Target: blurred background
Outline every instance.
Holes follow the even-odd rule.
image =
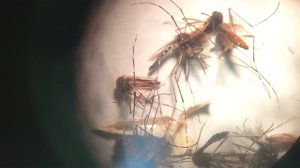
[[[2,96],[1,110],[0,167],[52,167],[95,167],[95,163],[90,154],[87,148],[81,133],[81,127],[78,123],[78,119],[77,115],[74,76],[74,63],[76,56],[76,49],[79,45],[87,19],[91,9],[95,3],[90,1],[71,1],[65,0],[59,1],[37,0],[0,0],[1,67],[1,98]]]
[[[135,60],[137,75],[144,76],[148,74],[148,66],[152,64],[148,60],[155,51],[168,42],[176,35],[174,26],[170,17],[159,8],[148,5],[129,6],[137,1],[82,1],[78,0],[50,1],[45,0],[39,1],[5,0],[1,2],[1,62],[3,103],[1,113],[1,167],[112,167],[111,159],[113,152],[114,139],[107,140],[92,133],[92,129],[130,118],[128,111],[123,111],[115,101],[115,81],[120,75],[132,75],[132,46],[136,33],[137,37]],[[206,78],[202,73],[201,78],[208,79],[199,83],[196,79],[191,78],[193,90],[197,103],[208,99],[212,101],[206,136],[217,131],[231,130],[238,126],[247,118],[253,127],[260,124],[267,127],[273,122],[278,124],[299,115],[300,100],[299,79],[299,50],[297,46],[300,42],[298,30],[300,23],[296,18],[300,4],[297,0],[287,0],[281,2],[279,9],[269,20],[254,28],[245,27],[256,37],[256,55],[258,68],[276,90],[280,101],[280,110],[272,91],[270,99],[256,76],[245,70],[237,76],[229,70],[224,62],[218,61],[216,55],[213,59],[219,64],[211,64],[211,69]],[[270,14],[276,9],[277,1],[270,0],[262,1],[198,1],[177,2],[188,17],[199,18],[206,18],[201,12],[209,14],[213,11],[221,11],[228,22],[228,7],[232,8],[251,23],[256,23]],[[178,20],[183,19],[179,10],[168,1],[154,1],[165,7]],[[277,131],[299,135],[299,121],[294,121]],[[165,82],[170,69],[174,64],[175,60],[170,60],[162,68],[161,79]],[[162,92],[169,92],[168,83]],[[236,54],[245,52],[237,48]],[[198,128],[192,125],[190,132]],[[186,107],[194,103],[187,102]],[[246,41],[251,43],[251,38]]]

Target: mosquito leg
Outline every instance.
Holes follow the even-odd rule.
[[[132,56],[133,70],[134,84],[134,88],[136,86],[135,79],[136,79],[135,76],[135,63],[134,59],[135,49],[135,45],[137,40],[137,36],[136,34],[135,38],[132,50]],[[133,116],[133,120],[134,120],[135,108],[135,104],[134,104],[133,109],[133,114],[132,112]],[[134,97],[133,100],[134,98],[134,103],[136,102],[136,92],[134,92]]]
[[[173,0],[170,0],[180,11],[183,17],[183,19],[186,23],[186,25],[189,25],[189,22],[188,24],[187,19],[181,7],[176,4]],[[188,26],[190,30],[191,32],[192,30],[190,26]]]
[[[260,21],[255,24],[252,24],[247,21],[247,20],[242,17],[236,12],[234,10],[230,8],[228,9],[231,14],[231,12],[233,13],[246,23],[248,25],[251,27],[254,27],[266,21],[276,13],[280,5],[280,1],[279,0],[276,8],[269,16],[264,19]]]
[[[215,149],[213,152],[215,154],[217,151],[223,144],[228,138],[227,135]]]
[[[177,77],[177,73],[174,74],[174,78],[176,82],[176,85],[180,95],[181,99],[182,106],[184,111],[186,111],[185,108],[183,95],[181,89],[179,85],[179,81],[181,74],[181,73],[184,68],[185,67],[180,66],[180,70],[178,75]],[[185,123],[184,126],[185,132],[187,136],[187,126]],[[184,122],[185,122],[187,121],[186,116],[184,113]],[[186,142],[188,143],[188,138],[186,135]],[[186,59],[184,62],[185,64]]]
[[[195,99],[192,88],[191,87],[189,80],[190,68],[190,59],[186,59],[184,66],[187,72],[186,72],[185,76],[185,80],[189,88],[190,92],[192,96],[193,102],[195,105]],[[199,121],[200,121],[199,115],[198,117]]]
[[[268,88],[264,82],[262,81],[265,81],[271,88],[276,97],[277,102],[279,107],[280,107],[278,96],[276,91],[267,79],[258,71],[255,58],[255,36],[254,36],[249,33],[248,35],[243,35],[243,36],[252,38],[252,55],[253,67],[249,65],[240,59],[236,57],[238,60],[242,62],[255,72],[257,76],[262,83],[270,98],[270,94]],[[253,25],[248,22],[247,20],[242,17],[236,12],[234,10],[230,8],[228,9],[229,11],[230,21],[232,25],[234,25],[233,20],[233,16],[232,13],[233,13],[241,19],[247,24],[251,27],[254,27],[264,22],[269,19],[269,18],[275,14],[279,7],[280,3],[279,1],[278,4],[274,12],[271,14],[266,18],[256,24]],[[233,26],[233,27],[234,28],[236,26]]]
[[[240,36],[251,38],[252,40],[252,60],[254,64],[255,68],[256,67],[255,54],[255,36],[251,34],[246,34],[248,35],[242,35]]]
[[[250,72],[256,73],[254,74],[258,75],[259,78],[262,84],[267,92],[269,96],[270,97],[271,97],[269,91],[269,90],[265,83],[264,82],[268,83],[267,84],[272,90],[275,95],[278,106],[280,109],[280,102],[278,96],[278,95],[275,89],[271,84],[257,69],[258,68],[254,68],[239,58],[233,55],[235,58],[247,66],[245,67],[248,68],[253,71]]]
[[[232,9],[230,8],[228,9],[229,13],[230,22],[232,26],[233,30],[235,27],[233,21],[233,17],[232,13],[233,13],[239,18],[243,21],[249,26],[253,28],[254,27],[266,21],[276,13],[280,5],[280,1],[278,1],[278,4],[276,8],[269,16],[255,24],[252,24],[250,23],[236,12]],[[253,39],[253,61],[255,64],[254,49],[255,39],[253,35],[247,35],[245,36],[252,37]]]
[[[196,58],[197,61],[201,67],[205,75],[206,75],[206,69],[205,71],[206,67],[205,62],[201,57],[200,54],[203,50],[204,49],[199,49],[201,50],[197,51],[194,53],[193,54],[192,58]]]
[[[195,150],[196,149],[197,150],[200,140],[204,127],[206,124],[208,120],[206,120],[203,124],[201,128],[200,129],[197,141],[196,146]]]
[[[176,73],[174,77],[176,84],[176,85],[180,95],[182,103],[184,104],[184,100],[179,84],[179,80],[176,75]]]
[[[134,3],[131,5],[146,4],[153,5],[160,8],[161,9],[167,14],[170,16],[176,27],[179,32],[180,37],[182,33],[181,33],[180,29],[175,20],[174,16],[172,15],[165,9],[161,6],[157,4],[150,2],[141,2],[139,3]]]
[[[174,94],[171,95],[174,95],[175,104],[177,104],[178,101],[177,100],[176,92],[174,82],[172,76],[170,79],[170,85],[172,86],[170,86],[172,90],[170,91]]]

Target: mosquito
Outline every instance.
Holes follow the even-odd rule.
[[[172,92],[174,96],[175,104],[181,101],[184,112],[185,110],[185,102],[181,86],[179,84],[181,75],[183,70],[185,77],[185,81],[191,94],[195,105],[195,100],[192,88],[190,84],[188,79],[191,65],[191,61],[195,61],[200,65],[205,75],[208,65],[205,60],[211,56],[204,54],[204,46],[207,41],[206,37],[210,38],[204,35],[205,33],[209,33],[214,26],[220,22],[219,20],[214,18],[218,16],[217,13],[208,19],[207,23],[203,24],[205,28],[201,29],[187,23],[187,19],[183,19],[186,23],[185,27],[180,28],[177,23],[173,15],[170,14],[166,9],[159,5],[151,2],[132,3],[132,5],[146,4],[151,5],[158,7],[170,16],[177,29],[175,30],[178,34],[173,40],[164,46],[155,53],[153,55],[154,62],[152,64],[149,68],[149,75],[157,70],[157,75],[159,74],[161,63],[162,63],[171,56],[176,58],[176,62],[172,70],[169,75],[171,92]],[[183,17],[186,18],[183,11],[174,1],[170,0],[180,11]],[[188,26],[192,32],[189,33],[181,31]],[[178,102],[178,92],[181,99]],[[185,124],[184,128],[187,133],[187,127]],[[198,120],[200,123],[200,119],[198,115]],[[212,41],[211,38],[207,40]],[[192,29],[197,29],[193,31]],[[185,140],[188,141],[188,138]]]
[[[293,118],[275,126],[272,124],[266,129],[259,128],[255,131],[246,128],[246,120],[244,121],[243,126],[243,130],[238,132],[233,132],[235,135],[235,137],[245,138],[251,141],[250,145],[244,145],[233,143],[233,144],[241,153],[243,158],[248,158],[249,154],[252,155],[251,159],[248,159],[249,166],[260,167],[269,167],[275,163],[279,158],[279,152],[286,152],[292,145],[296,140],[296,136],[291,134],[284,133],[278,134],[267,135],[276,129],[281,127],[295,118]]]
[[[159,88],[160,86],[160,82],[155,78],[144,77],[136,76],[127,76],[123,75],[119,77],[118,77],[116,81],[116,84],[117,88],[121,89],[121,90],[125,95],[126,96],[125,100],[129,100],[132,95],[134,98],[134,103],[135,105],[137,101],[138,102],[143,106],[146,106],[144,105],[150,101],[145,96],[142,91],[150,92]]]
[[[177,50],[177,62],[173,68],[170,76],[177,74],[180,67],[185,65],[189,59],[196,59],[204,71],[208,66],[204,60],[210,57],[202,53],[203,49],[204,51],[203,43],[205,43],[204,34],[209,33],[212,28],[220,23],[222,18],[219,18],[217,13],[210,17],[208,19],[204,24],[204,26],[200,28],[194,26],[188,23],[183,11],[174,1],[170,0],[181,12],[183,16],[186,23],[185,27],[180,28],[177,23],[173,16],[165,9],[161,6],[157,4],[150,2],[145,2],[135,3],[131,5],[146,4],[153,5],[162,9],[165,13],[169,15],[177,28],[176,32],[179,34],[175,38],[153,54],[153,59],[155,60],[149,68],[150,73],[152,71],[159,70],[161,62],[162,62],[175,50]],[[189,33],[180,31],[185,28],[185,30],[188,26],[192,32]],[[191,26],[192,27],[197,30],[192,30]],[[212,41],[211,39],[208,40]]]
[[[212,136],[211,137],[203,146],[194,153],[193,152],[192,160],[194,164],[200,167],[210,167],[211,165],[212,160],[212,156],[210,156],[210,154],[204,152],[205,149],[212,144],[223,139],[225,139],[225,141],[229,133],[228,131],[224,131],[224,132],[217,133]]]
[[[161,96],[158,94],[158,90],[161,84],[157,77],[155,78],[148,77],[136,76],[135,69],[135,63],[134,59],[135,49],[135,44],[137,40],[137,36],[136,35],[132,51],[132,56],[133,72],[133,76],[131,76],[123,75],[117,78],[116,83],[116,87],[123,92],[124,96],[124,100],[129,104],[129,108],[130,114],[133,114],[133,119],[135,114],[136,109],[135,109],[137,106],[143,109],[145,108],[147,104],[153,104],[155,98]],[[133,100],[133,108],[132,105],[132,98]]]
[[[185,26],[180,28],[175,19],[166,9],[159,5],[151,2],[143,2],[131,4],[133,5],[146,4],[155,6],[159,8],[169,15],[176,27],[176,31],[178,35],[174,37],[174,39],[168,43],[156,52],[153,55],[154,62],[152,64],[149,68],[149,72],[151,75],[155,70],[159,74],[160,67],[162,63],[171,56],[176,57],[176,62],[172,70],[169,75],[172,93],[174,94],[175,104],[177,104],[178,100],[176,92],[179,92],[180,100],[184,107],[185,100],[181,88],[179,84],[181,75],[183,70],[185,76],[185,80],[188,86],[190,92],[195,104],[195,100],[192,88],[188,80],[189,75],[190,73],[191,61],[194,60],[199,64],[205,75],[208,65],[205,60],[211,57],[204,53],[205,45],[208,40],[213,42],[206,34],[211,33],[214,27],[221,23],[223,18],[219,18],[219,13],[214,13],[213,16],[209,17],[202,27],[197,27],[191,24],[189,24],[182,9],[172,0],[169,1],[176,6],[180,11],[183,17],[185,22]],[[191,32],[185,32],[188,27]],[[198,118],[199,122],[201,120]],[[181,30],[186,29],[183,31]]]
[[[252,56],[253,66],[248,63],[247,63],[240,58],[234,55],[233,52],[235,46],[238,46],[243,49],[248,50],[249,48],[248,44],[239,36],[236,33],[235,29],[239,27],[240,28],[241,26],[237,24],[233,23],[233,17],[232,13],[234,13],[251,27],[254,27],[266,21],[275,14],[279,7],[280,3],[279,1],[278,4],[274,12],[271,14],[266,18],[256,24],[253,25],[248,22],[230,8],[228,9],[229,13],[230,23],[224,23],[224,22],[215,30],[216,32],[216,46],[213,50],[217,48],[219,48],[222,52],[219,57],[224,56],[225,60],[232,69],[234,64],[250,69],[259,79],[261,82],[269,97],[271,98],[270,92],[268,87],[270,87],[274,94],[275,95],[278,106],[280,108],[279,99],[276,91],[269,81],[261,74],[256,65],[255,60],[255,39],[254,35],[248,34],[249,35],[244,35],[245,37],[249,37],[253,39],[252,44]],[[231,60],[231,57],[233,57],[243,64],[243,65],[236,63],[235,63]]]
[[[194,56],[200,55],[204,49],[203,45],[205,37],[209,35],[216,34],[217,44],[213,42],[208,38],[216,47],[222,48],[224,54],[229,55],[232,51],[234,46],[236,45],[246,50],[250,49],[249,48],[248,44],[239,36],[236,33],[235,28],[241,26],[233,23],[233,18],[232,13],[234,13],[248,24],[249,26],[254,27],[262,23],[267,20],[276,13],[279,7],[280,3],[279,1],[275,11],[266,18],[256,24],[253,25],[248,22],[237,14],[235,11],[230,8],[228,9],[231,23],[227,23],[223,22],[223,14],[219,12],[215,11],[205,21],[197,19],[191,18],[186,18],[182,10],[174,1],[170,0],[181,12],[186,25],[180,29],[174,18],[168,11],[161,6],[151,2],[146,2],[136,3],[132,5],[141,4],[148,4],[156,6],[161,9],[170,16],[172,20],[175,24],[177,28],[178,35],[170,42],[164,46],[154,54],[155,61],[149,68],[150,71],[154,70],[154,67],[158,66],[158,72],[161,63],[171,51],[174,51],[175,49],[179,50],[176,63],[170,75],[180,74],[176,77],[175,75],[175,80],[172,85],[173,91],[175,91],[174,83],[177,83],[176,87],[178,88],[182,101],[183,102],[182,94],[178,84],[179,78],[181,73],[177,71],[182,67],[184,71],[188,74],[189,73],[186,68],[189,63],[188,58],[195,58]],[[207,67],[203,59],[197,59],[201,66],[204,72]],[[254,45],[254,35],[246,35],[244,36],[253,38],[253,62],[255,62]],[[187,29],[188,26],[191,30],[191,33],[181,32],[182,29]],[[203,25],[197,27],[196,24],[200,24],[199,23]],[[175,95],[175,103],[177,101]],[[264,77],[259,77],[260,79]]]
[[[233,65],[237,63],[232,62],[231,57],[234,57],[244,65],[236,64],[249,69],[258,77],[267,93],[270,98],[271,98],[270,92],[268,88],[268,86],[270,87],[274,94],[275,95],[278,106],[280,108],[279,99],[276,91],[271,84],[259,71],[256,65],[255,60],[255,39],[254,35],[248,34],[242,36],[252,38],[252,56],[253,66],[247,63],[241,59],[233,55],[233,51],[235,46],[237,46],[243,49],[248,50],[249,48],[248,44],[238,35],[235,33],[237,33],[236,29],[238,28],[242,28],[242,26],[233,22],[233,13],[236,15],[252,28],[266,21],[274,15],[277,11],[280,5],[280,2],[278,2],[276,9],[267,17],[261,21],[255,24],[252,24],[248,22],[236,12],[232,9],[230,8],[228,9],[229,15],[230,23],[227,23],[223,22],[217,26],[214,27],[212,31],[214,31],[216,36],[215,47],[213,50],[219,48],[222,52],[219,57],[224,56],[225,59],[230,67],[233,68]],[[195,21],[192,23],[202,22],[201,20],[193,19],[188,19]],[[219,15],[220,18],[223,17],[221,13]]]
[[[193,153],[192,158],[193,163],[199,167],[203,167],[207,168],[212,167],[224,168],[233,167],[269,167],[273,165],[279,158],[279,153],[287,151],[297,139],[295,135],[291,134],[284,133],[267,136],[265,135],[289,122],[290,120],[276,126],[272,125],[265,130],[259,130],[259,132],[252,131],[246,130],[244,121],[244,130],[242,133],[232,132],[230,134],[226,131],[214,134],[203,146]],[[238,144],[233,142],[232,145],[238,149],[227,152],[217,151],[220,147],[228,138],[246,138],[250,141],[250,145],[244,145]],[[221,141],[214,151],[210,153],[204,152],[208,147],[217,141]],[[241,142],[241,140],[238,141]]]
[[[122,138],[123,142],[119,141],[119,145],[114,148],[117,152],[120,150],[117,150],[118,146],[124,150],[126,150],[120,155],[126,155],[125,157],[132,161],[136,164],[141,164],[143,165],[149,163],[167,165],[168,167],[172,167],[172,162],[167,161],[165,157],[168,156],[176,157],[180,157],[188,152],[192,147],[196,145],[193,140],[190,136],[185,134],[182,126],[187,124],[184,119],[184,115],[190,118],[197,114],[207,110],[208,103],[204,103],[201,105],[197,105],[200,107],[193,107],[189,108],[186,112],[180,110],[180,115],[175,119],[169,116],[150,117],[148,118],[146,117],[142,119],[126,120],[120,121],[106,126],[102,126],[96,127],[95,133],[100,136],[105,136],[108,138],[115,138],[117,141]],[[189,142],[182,140],[187,136],[189,137]]]

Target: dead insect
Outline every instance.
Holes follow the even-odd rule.
[[[214,32],[214,31],[223,21],[223,15],[219,12],[213,12],[212,16],[211,16],[205,21],[201,21],[203,24],[199,27],[196,26],[188,22],[188,20],[193,20],[190,18],[186,18],[181,8],[174,2],[170,0],[175,6],[179,8],[184,18],[182,19],[186,22],[186,26],[180,28],[172,15],[161,6],[154,3],[148,2],[136,3],[139,4],[149,4],[157,6],[167,13],[172,19],[177,28],[178,35],[170,42],[157,51],[154,55],[153,59],[155,60],[149,68],[149,72],[154,71],[157,65],[159,70],[161,62],[169,55],[173,53],[177,54],[177,61],[170,74],[170,76],[176,75],[181,72],[179,72],[180,67],[183,67],[183,69],[187,74],[189,73],[188,68],[189,63],[190,59],[196,59],[205,73],[205,70],[208,66],[204,60],[210,57],[206,54],[203,54],[204,48],[205,43],[209,40],[213,43],[211,39],[207,35]],[[192,32],[189,33],[185,32],[188,26]],[[185,29],[185,31],[181,32],[182,29]]]
[[[156,78],[142,77],[126,76],[124,75],[117,78],[116,83],[117,88],[121,89],[124,93],[128,93],[132,94],[138,90],[142,90],[149,91],[156,89],[158,89],[160,85],[160,83]]]
[[[128,163],[132,161],[135,165],[149,165],[154,165],[158,164],[165,165],[172,167],[172,162],[167,161],[166,158],[167,156],[174,157],[180,157],[186,155],[190,151],[192,147],[196,145],[191,137],[187,135],[182,125],[187,125],[186,120],[183,119],[185,114],[187,118],[195,116],[194,112],[195,113],[199,113],[200,106],[195,110],[190,109],[187,114],[182,111],[176,120],[171,117],[167,116],[155,117],[146,117],[142,119],[138,119],[121,121],[105,126],[97,126],[94,131],[97,135],[108,138],[116,138],[115,153],[116,157],[121,157],[123,162]],[[203,109],[209,104],[203,103]]]
[[[209,153],[205,153],[204,150],[209,146],[212,144],[225,138],[228,136],[229,132],[225,131],[225,132],[218,133],[213,135],[203,146],[194,153],[193,154],[192,159],[193,163],[199,167],[203,167],[207,168],[211,166],[212,166],[212,162],[214,162],[214,154]]]
[[[133,47],[132,59],[133,67],[133,76],[129,76],[123,75],[117,78],[116,83],[116,87],[121,90],[124,94],[124,100],[129,104],[129,108],[130,114],[134,114],[136,105],[137,106],[141,106],[139,107],[143,108],[149,103],[153,103],[155,97],[160,95],[155,95],[160,86],[160,82],[157,80],[157,76],[156,78],[144,77],[136,76],[135,73],[135,64],[134,60],[135,48],[135,44],[137,40],[137,36],[136,35]],[[130,106],[132,106],[132,102],[131,101],[133,97],[133,108]]]
[[[143,107],[148,103],[152,102],[151,101],[150,99],[154,96],[150,96],[152,92],[153,93],[159,88],[160,84],[160,82],[153,78],[145,77],[125,76],[124,75],[117,78],[116,83],[117,88],[121,90],[124,94],[124,98],[128,103],[131,107],[131,100],[133,96],[134,101],[134,105],[138,105],[137,104]],[[144,93],[148,92],[148,94],[147,95]],[[130,113],[132,113],[132,110],[130,110]]]
[[[233,143],[241,153],[244,159],[247,158],[247,164],[251,167],[270,167],[281,157],[282,153],[287,151],[296,140],[296,137],[290,134],[279,134],[267,135],[276,129],[284,125],[291,120],[291,119],[276,126],[272,125],[265,130],[259,128],[255,131],[246,128],[244,121],[243,131],[237,132],[233,132],[239,137],[248,139],[251,143],[247,145],[243,144],[244,145]]]
[[[190,73],[191,61],[196,61],[200,66],[204,72],[208,65],[205,60],[211,56],[203,53],[205,44],[208,40],[213,41],[205,34],[211,33],[214,27],[221,23],[223,18],[218,15],[220,14],[216,12],[203,23],[202,27],[197,27],[193,25],[188,23],[188,19],[184,15],[183,11],[174,1],[170,0],[180,11],[186,23],[184,27],[180,28],[177,23],[173,16],[165,9],[161,6],[157,4],[150,2],[144,2],[131,4],[133,5],[146,4],[153,5],[161,9],[170,16],[172,20],[177,28],[176,31],[178,34],[172,41],[168,43],[156,52],[153,55],[154,62],[152,64],[149,68],[149,72],[150,74],[156,71],[159,73],[161,63],[162,63],[170,56],[176,57],[176,62],[172,70],[169,75],[170,79],[171,88],[175,99],[175,103],[178,103],[176,94],[178,90],[182,102],[184,105],[184,97],[182,93],[181,88],[179,85],[180,78],[183,70],[185,76],[185,80],[188,85],[190,92],[194,100],[193,91],[189,82],[188,79]],[[191,32],[182,31],[182,29],[186,29],[188,27],[190,28]]]
[[[248,22],[236,12],[232,9],[230,8],[228,9],[230,21],[230,23],[224,23],[224,22],[218,27],[214,30],[217,32],[216,37],[216,41],[217,47],[221,48],[225,53],[228,50],[232,50],[235,44],[236,45],[246,50],[250,48],[249,47],[247,43],[239,36],[235,33],[237,33],[236,29],[242,27],[242,26],[235,23],[233,23],[233,17],[232,13],[233,13],[241,19],[247,24],[251,27],[254,27],[264,22],[274,15],[278,9],[280,4],[280,2],[278,2],[278,4],[276,8],[273,13],[272,13],[267,17],[261,21],[253,25]],[[254,48],[255,46],[255,38],[252,34],[243,35],[243,36],[253,38],[253,61],[255,62]]]
[[[278,4],[274,12],[271,14],[266,18],[256,24],[253,25],[248,22],[244,19],[236,12],[230,8],[228,9],[229,13],[230,23],[224,23],[224,22],[214,29],[216,33],[216,45],[214,49],[212,50],[220,49],[221,53],[219,57],[224,56],[225,60],[231,69],[234,70],[234,64],[236,64],[249,69],[252,73],[258,77],[267,93],[271,99],[271,95],[269,89],[271,89],[275,96],[278,105],[280,108],[279,99],[276,91],[269,81],[261,74],[256,65],[255,60],[255,39],[254,35],[249,34],[245,35],[242,36],[247,37],[249,37],[253,39],[252,44],[252,57],[253,63],[248,63],[237,57],[233,55],[233,50],[235,46],[236,45],[244,49],[248,50],[250,48],[247,44],[241,37],[236,34],[237,33],[236,29],[241,27],[243,26],[233,23],[233,17],[232,12],[236,15],[251,27],[254,27],[264,22],[274,15],[278,9],[280,4],[280,2],[278,2]],[[230,57],[232,57],[236,58],[239,62],[240,63],[235,63],[231,60],[232,58]]]

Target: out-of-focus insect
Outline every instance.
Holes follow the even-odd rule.
[[[292,145],[296,140],[296,136],[291,134],[283,133],[279,134],[267,135],[276,129],[284,125],[292,119],[287,121],[276,126],[271,125],[270,127],[265,130],[259,128],[255,131],[246,128],[245,121],[243,125],[243,131],[233,133],[238,136],[235,137],[241,137],[250,140],[250,144],[246,145],[245,144],[241,145],[241,143],[233,143],[241,153],[244,160],[247,160],[247,164],[251,167],[269,167],[273,165]]]
[[[185,155],[191,151],[191,148],[196,145],[191,137],[187,135],[184,129],[186,124],[187,124],[185,118],[191,118],[198,114],[203,112],[207,113],[207,107],[210,103],[203,103],[202,106],[188,108],[185,112],[181,111],[180,115],[175,119],[171,117],[167,116],[153,117],[145,117],[144,119],[140,119],[120,121],[110,125],[104,126],[100,126],[96,127],[96,134],[105,137],[115,138],[125,150],[124,153],[129,160],[135,160],[136,164],[148,164],[152,163],[159,164],[168,165],[168,163],[171,168],[172,163],[166,160],[165,157],[170,156],[175,157],[179,157]]]
[[[283,133],[281,134],[273,134],[268,136],[266,135],[270,133],[276,129],[286,124],[289,120],[276,126],[271,125],[270,127],[263,131],[260,127],[256,132],[250,129],[246,129],[245,123],[244,121],[243,131],[236,132],[232,132],[228,136],[229,132],[224,132],[218,133],[214,135],[199,149],[193,153],[192,159],[193,163],[199,167],[203,167],[207,168],[214,167],[222,168],[233,167],[249,167],[253,168],[260,167],[270,167],[281,157],[283,153],[287,151],[297,139],[295,135]],[[233,146],[236,147],[237,151],[233,148],[229,151],[225,152],[226,151],[217,151],[220,147],[227,139],[231,139],[231,141]],[[209,153],[204,150],[213,143],[222,140],[213,152]],[[235,139],[237,143],[234,141],[232,142]],[[247,140],[249,141],[242,141]]]
[[[214,134],[203,146],[194,153],[193,152],[192,159],[193,163],[199,167],[203,167],[207,168],[213,166],[212,162],[215,160],[214,155],[214,154],[205,153],[204,150],[209,146],[214,143],[218,141],[221,141],[222,139],[226,140],[227,135],[228,137],[229,132],[225,131],[226,132],[222,132]]]

